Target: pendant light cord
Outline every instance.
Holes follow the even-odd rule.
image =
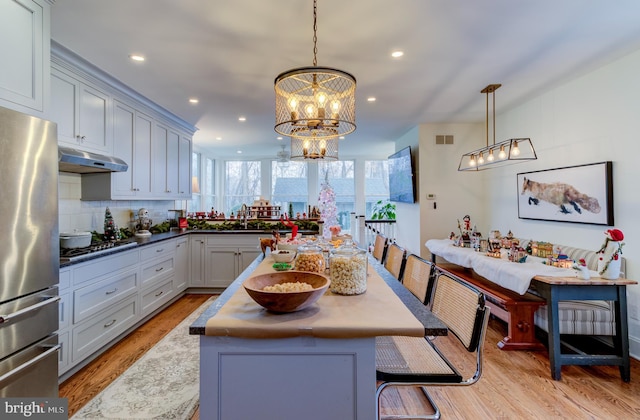
[[[317,68],[317,0],[314,0],[313,7],[313,41],[314,45],[313,54],[313,66]]]

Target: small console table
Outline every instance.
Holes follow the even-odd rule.
[[[627,285],[637,284],[636,281],[626,279],[612,280],[597,278],[587,280],[565,277],[557,277],[537,276],[533,278],[531,286],[547,301],[548,341],[551,375],[556,380],[561,380],[561,365],[606,365],[619,366],[621,377],[625,382],[630,382],[630,365],[626,289]],[[558,302],[565,300],[610,300],[615,302],[616,334],[613,338],[614,344],[614,355],[595,355],[583,353],[575,354],[565,354],[561,352],[561,343],[559,329]]]

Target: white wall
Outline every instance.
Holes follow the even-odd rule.
[[[640,50],[609,65],[543,93],[538,97],[496,116],[496,140],[501,141],[509,138],[530,137],[536,149],[538,160],[474,173],[458,173],[457,168],[461,154],[484,146],[483,123],[467,127],[462,124],[420,125],[420,189],[421,245],[429,238],[442,238],[456,228],[456,221],[468,213],[482,234],[496,228],[504,233],[511,230],[516,236],[589,249],[598,250],[604,239],[605,226],[518,219],[516,173],[608,161],[613,161],[614,205],[615,227],[622,230],[626,236],[623,254],[627,261],[627,278],[640,280],[640,224],[634,215],[640,208],[640,196],[637,184],[640,177],[640,160],[638,150],[640,131],[640,77]],[[631,352],[636,358],[640,358],[640,285],[628,286],[629,317]],[[434,134],[455,134],[456,147],[433,146]],[[437,210],[424,198],[427,193],[436,194]]]
[[[485,235],[489,232],[484,222],[485,216],[483,173],[457,171],[459,160],[462,154],[484,146],[486,141],[483,124],[425,124],[420,126],[419,134],[420,142],[419,154],[420,162],[419,182],[420,224],[419,253],[424,259],[430,255],[424,244],[429,238],[445,238],[453,231],[457,232],[457,220],[461,221],[467,213],[471,218],[472,225],[476,225],[479,231]],[[435,145],[435,135],[454,135],[454,145]],[[426,200],[427,194],[435,194],[435,200]]]
[[[420,223],[420,202],[418,196],[415,204],[395,202],[396,206],[396,242],[406,250],[408,254],[414,253],[419,255],[421,246],[420,241],[420,236],[418,227]],[[412,157],[416,173],[414,178],[419,179],[419,128],[415,127],[396,141],[396,152],[408,146],[411,146]],[[418,191],[418,185],[416,191]]]
[[[640,50],[613,63],[549,91],[535,99],[497,117],[497,135],[502,139],[524,136],[532,138],[538,157],[538,161],[487,172],[487,184],[490,200],[487,204],[491,209],[488,220],[490,227],[502,230],[512,229],[516,236],[547,240],[551,242],[598,250],[604,239],[605,226],[524,220],[518,219],[516,203],[516,173],[521,172],[608,161],[613,161],[614,207],[615,227],[623,231],[625,235],[623,254],[627,261],[627,278],[640,279],[640,224],[636,216],[640,203],[637,184],[640,177],[638,147],[640,131],[640,81],[637,76],[640,72]],[[628,286],[631,350],[635,357],[640,356],[640,286]]]
[[[162,223],[169,217],[168,210],[175,208],[175,201],[157,201],[153,200],[143,201],[139,200],[123,201],[80,201],[81,191],[81,174],[59,173],[59,232],[69,232],[75,229],[85,231],[96,231],[102,233],[104,229],[104,219],[106,207],[109,207],[113,217],[118,227],[133,227],[132,223],[137,215],[137,211],[141,208],[147,208],[154,225]]]

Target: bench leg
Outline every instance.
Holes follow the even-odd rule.
[[[526,350],[541,351],[546,349],[544,345],[537,340],[535,336],[534,314],[539,305],[514,304],[516,305],[508,305],[506,308],[508,315],[508,335],[498,343],[498,347],[502,350]]]

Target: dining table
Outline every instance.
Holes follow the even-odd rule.
[[[310,307],[291,313],[271,313],[254,302],[241,285],[248,277],[273,272],[273,258],[269,253],[265,256],[260,255],[212,304],[190,327],[190,334],[200,336],[200,417],[213,420],[226,419],[344,419],[369,420],[376,417],[376,337],[397,335],[414,336],[439,336],[448,334],[447,327],[377,261],[369,256],[366,292],[358,295],[339,295],[328,290]]]

